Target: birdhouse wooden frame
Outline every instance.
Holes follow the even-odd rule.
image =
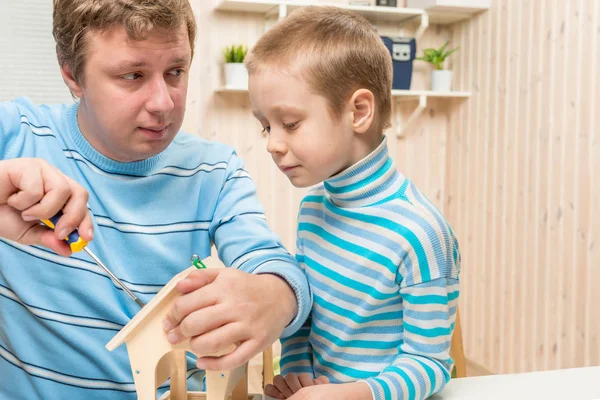
[[[225,400],[231,395],[232,400],[256,399],[257,395],[247,396],[247,363],[230,371],[206,371],[206,393],[187,393],[187,382],[186,351],[200,357],[208,354],[197,354],[191,350],[189,339],[176,345],[170,343],[162,326],[163,322],[180,293],[175,290],[176,284],[197,269],[193,266],[176,275],[105,347],[110,351],[126,343],[136,390],[139,400],[156,400],[156,389],[170,377],[170,391],[164,394],[161,399],[180,400],[194,399],[211,400]],[[219,268],[224,267],[218,258],[208,257],[201,263],[208,268]]]

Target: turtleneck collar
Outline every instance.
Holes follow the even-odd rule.
[[[370,154],[352,166],[323,182],[326,193],[331,202],[337,206],[347,208],[362,207],[379,203],[396,194],[401,190],[404,190],[406,178],[396,170],[393,162],[388,153],[387,141],[385,137],[379,146]]]

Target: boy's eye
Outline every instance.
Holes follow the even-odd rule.
[[[262,134],[265,135],[269,134],[271,129],[271,127],[269,126],[265,126],[267,127],[263,127]]]
[[[295,129],[296,128],[298,123],[297,122],[293,122],[293,123],[286,124],[285,122],[283,125],[284,129],[291,130]]]
[[[122,76],[123,79],[128,80],[135,80],[140,78],[143,76],[139,73],[135,72],[136,73],[130,73]]]

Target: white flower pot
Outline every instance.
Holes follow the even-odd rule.
[[[242,89],[247,89],[248,85],[248,75],[246,67],[243,63],[225,63],[225,84],[227,88]]]
[[[433,70],[431,74],[431,90],[437,92],[450,92],[452,84],[452,70]]]

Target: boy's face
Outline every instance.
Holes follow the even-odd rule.
[[[131,40],[122,26],[115,27],[101,33],[88,33],[88,46],[81,84],[71,82],[71,90],[80,100],[78,121],[83,134],[95,149],[111,159],[123,162],[143,160],[162,152],[171,142],[182,125],[185,109],[191,50],[186,27],[182,25],[177,31],[168,31],[158,28],[154,29],[144,41]]]
[[[354,133],[352,127],[352,114],[345,109],[340,118],[333,117],[326,98],[315,93],[301,76],[287,71],[273,68],[268,68],[260,72],[252,73],[249,78],[249,92],[254,114],[269,134],[267,148],[279,168],[296,187],[308,187],[319,183],[340,172],[352,164]]]

